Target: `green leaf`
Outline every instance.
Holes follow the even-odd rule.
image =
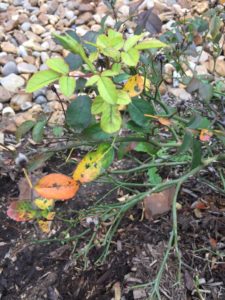
[[[97,141],[101,140],[105,140],[111,137],[111,135],[103,131],[102,130],[99,123],[92,125],[84,130],[82,133],[82,135],[85,139],[90,140],[97,140]]]
[[[211,99],[213,95],[213,89],[212,85],[208,83],[202,82],[199,87],[199,95],[201,98],[207,102],[209,102]]]
[[[123,63],[124,63],[129,66],[136,66],[139,60],[140,55],[138,50],[134,48],[132,48],[126,52],[122,52],[121,55],[121,56]]]
[[[149,39],[151,40],[146,40],[140,43],[135,46],[135,49],[140,50],[150,49],[161,48],[168,47],[168,45],[164,43],[159,40],[155,39]]]
[[[46,61],[46,65],[51,69],[56,72],[63,74],[68,74],[69,72],[69,67],[67,63],[65,63],[64,59],[60,58],[51,58]]]
[[[120,52],[117,50],[113,48],[108,48],[110,47],[106,48],[100,50],[102,54],[113,59],[115,61],[119,61],[120,59]]]
[[[114,63],[111,70],[106,70],[101,73],[101,76],[115,76],[119,74],[121,70],[121,64],[117,63]]]
[[[149,143],[145,142],[139,142],[135,148],[134,150],[138,152],[142,152],[147,153],[151,156],[156,154],[158,150],[159,149]]]
[[[120,50],[123,46],[123,42],[124,43],[122,34],[118,32],[111,29],[109,29],[108,34],[108,36],[102,34],[98,36],[97,41],[96,43],[98,47],[103,48],[112,48],[116,50]]]
[[[149,168],[147,173],[148,177],[148,180],[150,184],[156,185],[161,183],[162,182],[162,178],[158,173],[158,169],[156,167],[152,167],[150,168]]]
[[[52,130],[55,137],[62,137],[64,132],[64,128],[61,126],[54,126]]]
[[[142,99],[133,99],[131,103],[130,103],[128,107],[128,111],[132,120],[138,125],[141,126],[145,126],[148,124],[149,120],[149,118],[145,117],[144,114],[154,114],[154,111],[152,106],[146,101]]]
[[[99,75],[95,75],[91,77],[87,80],[85,87],[86,85],[86,87],[94,85],[99,79],[101,77]]]
[[[192,117],[192,118],[187,126],[188,128],[195,129],[208,129],[211,125],[211,121],[205,117],[201,117],[200,115],[196,114],[196,115]]]
[[[220,17],[215,14],[212,18],[210,22],[209,27],[210,33],[213,39],[214,40],[220,32],[221,22]]]
[[[33,127],[32,134],[32,138],[36,143],[40,143],[43,139],[44,132],[44,128],[46,124],[46,120],[41,121],[37,122],[35,126]]]
[[[129,50],[142,38],[144,38],[142,37],[146,34],[143,34],[139,35],[135,35],[129,38],[125,41],[124,46],[123,48],[125,52]]]
[[[186,131],[184,135],[183,141],[179,149],[177,154],[185,153],[187,151],[191,148],[193,140],[193,136],[192,132],[191,132],[187,130]]]
[[[36,123],[37,122],[35,122],[31,120],[28,120],[24,122],[17,128],[16,135],[16,140],[19,141],[25,134],[31,130]]]
[[[117,100],[117,93],[116,88],[111,79],[110,79],[106,77],[100,77],[97,83],[97,85],[99,93],[103,99],[105,101],[110,104],[115,104]]]
[[[122,90],[118,90],[118,95],[117,104],[120,105],[126,105],[130,103],[131,101],[131,99],[127,92]]]
[[[192,160],[191,169],[193,169],[199,166],[200,164],[201,166],[201,155],[202,157],[201,149],[201,145],[200,141],[199,141],[195,139],[193,139],[192,152]]]
[[[45,162],[51,158],[55,153],[53,152],[46,152],[44,153],[34,155],[30,160],[29,159],[28,165],[27,167],[29,172],[31,172],[43,166]]]
[[[69,65],[70,71],[76,70],[80,68],[82,66],[83,62],[82,58],[77,54],[69,53],[65,58],[65,62]]]
[[[47,86],[51,83],[56,82],[54,81],[58,80],[61,76],[62,75],[52,70],[46,70],[38,72],[31,77],[28,82],[26,87],[26,91],[27,93],[31,93],[42,88],[43,87]]]
[[[91,112],[93,115],[100,114],[106,109],[107,109],[107,106],[111,105],[107,103],[106,103],[101,96],[97,96],[94,100],[91,107]]]
[[[53,35],[62,46],[66,49],[70,51],[75,54],[79,54],[79,55],[84,52],[84,50],[81,44],[70,35],[71,34],[59,35],[54,33]]]
[[[103,111],[101,119],[101,127],[105,132],[110,134],[111,133],[117,132],[121,127],[122,121],[121,115],[120,113],[115,106],[110,105]]]
[[[62,76],[59,80],[59,87],[60,91],[63,95],[67,97],[71,97],[74,93],[75,91],[76,83],[75,78],[74,78],[67,76]]]
[[[66,121],[67,125],[71,127],[76,131],[80,132],[84,129],[88,127],[91,121],[91,99],[87,96],[78,96],[68,107],[66,113]]]

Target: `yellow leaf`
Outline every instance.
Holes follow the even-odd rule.
[[[45,233],[49,233],[51,228],[51,223],[53,222],[49,221],[38,220],[38,224],[41,231]]]
[[[48,209],[52,209],[50,208],[54,207],[54,200],[52,199],[40,198],[38,198],[34,200],[35,205],[42,210]]]
[[[56,213],[54,212],[49,212],[46,217],[46,218],[48,221],[52,221],[54,218]]]
[[[105,144],[101,144],[96,151],[89,152],[88,154],[84,156],[84,157],[78,165],[73,174],[73,179],[81,183],[86,183],[92,181],[98,177],[112,162],[113,161],[114,153],[113,149],[111,145]]]
[[[142,92],[144,88],[144,78],[140,75],[136,74],[138,75],[133,76],[130,78],[128,80],[124,86],[123,89],[125,91],[129,94],[130,97],[134,97],[142,93]]]

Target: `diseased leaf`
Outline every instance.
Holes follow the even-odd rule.
[[[36,123],[35,122],[31,120],[28,120],[24,122],[17,128],[16,134],[16,138],[18,142],[27,132],[28,132],[33,128]]]
[[[129,78],[125,85],[124,84],[123,90],[127,92],[128,93],[130,97],[134,97],[142,93],[142,92],[144,88],[144,81],[143,77],[137,74]]]
[[[51,229],[51,223],[53,222],[49,221],[39,220],[37,222],[40,229],[43,233],[49,233]]]
[[[74,78],[67,76],[62,76],[59,80],[59,87],[60,91],[63,95],[67,97],[71,97],[74,93],[75,91],[76,83],[75,78]]]
[[[54,207],[55,201],[52,199],[40,198],[36,198],[34,201],[34,203],[39,209],[43,210],[48,209],[46,210],[50,210]]]
[[[63,60],[65,59],[60,58],[56,57],[58,58],[52,58],[47,60],[46,63],[47,66],[54,71],[58,73],[64,74],[68,74],[69,72],[69,68],[68,64]]]
[[[36,218],[36,211],[33,207],[31,202],[29,201],[24,200],[22,201],[16,201],[12,202],[8,208],[7,213],[8,217],[9,217],[14,220],[19,222],[23,222],[32,220]]]
[[[104,110],[101,117],[101,122],[100,122],[102,130],[110,134],[116,132],[121,128],[122,122],[122,118],[120,113],[117,107],[116,106],[108,105]]]
[[[91,121],[91,99],[87,96],[78,96],[75,100],[71,102],[71,103],[68,107],[66,113],[66,121],[67,125],[71,127],[76,131],[80,132],[84,129],[88,127]]]
[[[41,71],[34,74],[29,80],[26,87],[26,91],[27,93],[31,93],[40,89],[43,87],[47,86],[51,83],[56,82],[54,81],[58,80],[61,76],[62,75],[52,70],[43,70],[45,71]]]
[[[105,101],[109,103],[110,104],[115,104],[117,100],[117,93],[116,88],[112,81],[112,80],[107,77],[100,77],[97,83],[98,90],[100,95],[103,99]]]
[[[74,197],[79,188],[79,184],[71,178],[63,174],[52,173],[41,178],[35,186],[34,188],[39,195],[43,197],[48,199],[61,200],[67,200]]]
[[[96,151],[89,152],[88,154],[84,156],[84,157],[78,165],[73,174],[73,179],[83,184],[84,183],[90,182],[94,180],[99,176],[109,167],[113,160],[114,156],[114,151],[111,145],[105,143],[100,145],[99,145]]]

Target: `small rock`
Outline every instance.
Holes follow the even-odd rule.
[[[89,31],[89,27],[85,25],[82,25],[76,28],[76,32],[79,36],[83,36],[84,35]]]
[[[18,44],[21,44],[25,42],[26,40],[27,42],[27,39],[25,35],[25,34],[18,30],[14,30],[14,34],[13,34]]]
[[[11,117],[15,116],[15,111],[10,107],[9,106],[5,107],[2,111],[2,116],[7,117]]]
[[[137,290],[133,290],[133,296],[135,300],[139,300],[146,299],[147,295],[144,289],[135,289]]]
[[[0,103],[4,103],[8,101],[9,101],[12,96],[10,92],[4,88],[5,87],[0,86]]]
[[[18,19],[12,20],[14,19],[10,19],[9,21],[4,24],[4,31],[7,32],[11,31],[17,27],[19,23],[19,20]]]
[[[126,17],[130,16],[129,15],[129,9],[130,11],[129,6],[125,5],[122,5],[118,10],[118,12],[121,16]]]
[[[59,5],[59,4],[57,0],[53,0],[52,2],[51,0],[51,5],[48,5],[47,8],[47,13],[53,15],[56,11]]]
[[[3,105],[4,104],[0,103],[0,111],[4,110],[3,109]]]
[[[47,100],[45,96],[44,95],[40,95],[35,99],[35,103],[41,105],[48,102],[47,101]]]
[[[14,0],[13,3],[14,6],[23,6],[23,5],[25,1],[26,0]]]
[[[105,22],[105,25],[110,27],[114,27],[116,22],[115,19],[114,19],[110,16],[108,16]]]
[[[21,44],[18,48],[18,55],[22,57],[24,57],[28,56],[28,54],[25,47],[22,45]]]
[[[7,9],[9,5],[8,3],[0,3],[0,12],[8,11],[7,10]]]
[[[42,48],[40,44],[36,42],[33,41],[33,40],[29,40],[25,42],[24,41],[23,45],[25,48],[29,48],[35,51],[40,51],[41,53],[42,49]]]
[[[20,94],[16,94],[18,95],[13,96],[10,102],[10,106],[16,111],[22,110],[26,110],[32,107],[32,94],[22,93]]]
[[[29,22],[25,22],[21,25],[21,29],[25,32],[27,31],[31,28],[31,24]]]
[[[1,46],[2,51],[9,53],[17,54],[15,53],[17,53],[17,49],[14,44],[13,44],[9,42],[3,42],[2,41]]]
[[[26,56],[23,58],[24,62],[25,62],[32,65],[35,65],[36,60],[35,59],[33,56]]]
[[[46,63],[44,62],[49,59],[49,56],[47,52],[42,52],[41,55],[41,59],[42,63]]]
[[[194,8],[195,10],[198,14],[201,14],[208,10],[209,6],[209,5],[208,1],[204,1],[202,2],[201,0],[201,2],[196,5],[196,3]]]
[[[37,16],[33,14],[34,15],[31,15],[29,19],[32,23],[36,23],[38,20]]]
[[[19,73],[28,73],[28,74],[37,72],[37,67],[31,64],[25,63],[19,63],[17,66]]]
[[[170,88],[169,86],[169,92],[174,95],[174,96],[180,100],[186,101],[190,101],[192,98],[191,94],[188,93],[188,91],[187,93],[185,89],[179,88]]]
[[[94,7],[95,9],[94,5],[90,4],[80,4],[78,8],[80,12],[90,12],[94,11]]]
[[[42,43],[41,46],[43,50],[48,50],[49,48],[49,43],[46,41]]]
[[[86,23],[92,19],[92,14],[90,12],[86,12],[82,14],[81,14],[77,20],[76,21],[76,25],[82,25]]]
[[[38,20],[44,25],[47,25],[49,21],[49,19],[48,15],[47,15],[43,13],[42,13],[38,16]]]
[[[56,110],[58,111],[54,111],[49,120],[48,123],[49,126],[53,126],[57,124],[58,125],[63,125],[65,120],[65,119],[64,115],[62,111]]]
[[[225,77],[225,56],[219,56],[216,61],[216,63],[215,70],[218,75]]]
[[[58,99],[56,94],[51,90],[47,90],[46,95],[46,99],[47,97],[48,101],[52,101],[56,100],[57,102]]]
[[[74,12],[70,10],[69,10],[65,12],[65,17],[70,20],[71,19],[74,17]]]
[[[11,74],[1,79],[0,82],[5,89],[9,91],[14,93],[18,91],[18,89],[22,87],[25,83],[25,81],[22,77],[15,74]]]
[[[164,69],[165,77],[165,81],[170,84],[173,82],[173,72],[175,71],[175,67],[171,64],[167,63],[166,65],[165,63]]]
[[[8,61],[10,62],[6,63],[2,69],[2,75],[4,76],[8,76],[10,74],[15,73],[13,74],[18,74],[18,71],[16,63],[13,61]]]
[[[31,27],[32,30],[35,34],[40,35],[46,31],[44,27],[38,24],[32,24]]]
[[[97,24],[95,24],[91,26],[91,30],[97,32],[101,29],[101,25]]]

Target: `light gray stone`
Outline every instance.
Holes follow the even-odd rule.
[[[3,105],[4,104],[0,103],[0,111],[4,110],[3,109]]]
[[[9,5],[8,3],[0,3],[0,12],[8,11],[7,10],[7,9]]]
[[[26,110],[32,107],[32,94],[24,93],[20,93],[22,94],[18,94],[14,96],[13,96],[10,102],[10,106],[14,109],[14,111]]]
[[[11,74],[5,77],[0,80],[1,85],[7,90],[14,93],[18,91],[18,89],[22,87],[25,83],[25,81],[22,77],[15,74]]]
[[[2,115],[5,117],[11,117],[15,116],[15,111],[10,107],[8,106],[4,108],[2,112]]]
[[[25,32],[27,31],[31,28],[31,24],[29,22],[25,22],[21,25],[21,29]]]
[[[21,44],[18,48],[18,55],[22,57],[24,57],[28,56],[28,54],[26,48],[22,45]]]
[[[22,62],[24,63],[19,63],[17,66],[19,74],[20,73],[27,73],[29,74],[37,72],[37,67],[31,64],[27,63],[26,63]]]
[[[38,104],[43,105],[41,104],[47,103],[47,100],[45,96],[44,95],[40,95],[35,99],[35,103]]]
[[[13,61],[8,61],[10,62],[6,63],[2,69],[2,75],[4,76],[8,76],[10,74],[15,73],[13,74],[18,74],[18,71],[16,63]]]

